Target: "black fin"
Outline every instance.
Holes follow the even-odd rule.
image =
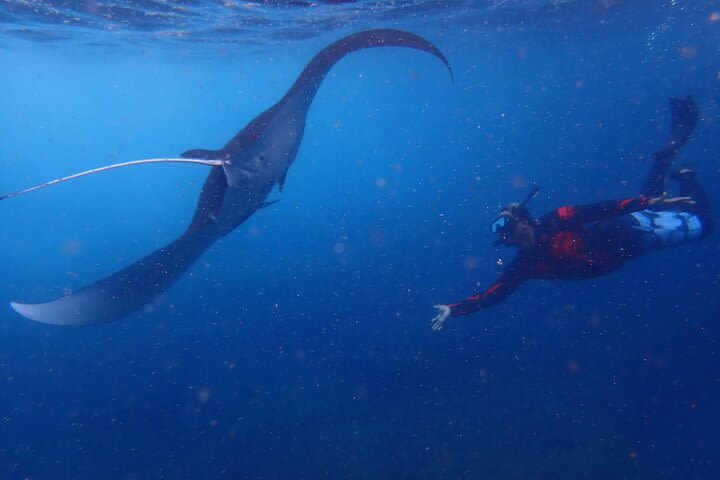
[[[284,186],[285,180],[286,182],[287,170],[281,177],[278,182],[279,190],[281,193],[282,191]]]
[[[259,208],[263,209],[268,207],[280,201],[278,200],[271,200],[273,201],[268,201],[264,202],[262,206]]]
[[[671,97],[670,101],[672,121],[668,140],[669,144],[677,150],[687,143],[697,123],[698,113],[697,106],[692,97],[687,97],[677,98]]]
[[[640,191],[644,196],[661,196],[665,190],[665,179],[668,171],[677,153],[688,141],[697,123],[698,111],[697,106],[691,96],[678,98],[670,97],[671,121],[670,129],[666,143],[652,154],[653,162],[649,173]]]
[[[182,158],[211,159],[210,160],[219,158],[219,151],[214,150],[200,149],[193,149],[183,152],[181,155]]]

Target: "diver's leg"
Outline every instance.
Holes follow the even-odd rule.
[[[662,248],[662,243],[659,237],[655,235],[652,212],[647,211],[635,212],[635,213],[614,218],[613,220],[599,223],[596,227],[602,230],[601,235],[606,238],[608,247],[612,250],[617,252],[619,256],[627,258],[633,258],[655,249]]]
[[[664,146],[653,154],[653,164],[641,190],[642,194],[648,196],[661,196],[664,192],[665,177],[677,152],[688,140],[697,122],[697,107],[692,97],[676,98],[670,97],[671,115],[671,126],[668,138]]]
[[[640,193],[645,196],[652,197],[662,196],[665,190],[665,178],[668,171],[674,158],[676,151],[670,147],[653,153],[653,163],[647,178],[641,189]]]
[[[699,239],[709,234],[712,229],[712,225],[707,223],[698,213],[690,211],[662,211],[644,210],[620,217],[619,228],[614,238],[609,240],[608,245],[616,247],[625,257],[635,257],[652,250],[683,245],[691,241]]]

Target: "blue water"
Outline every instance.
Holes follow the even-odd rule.
[[[10,310],[9,301],[44,301],[79,288],[130,263],[175,238],[188,224],[208,168],[184,165],[135,167],[89,177],[1,202],[0,321],[0,479],[62,479],[388,478],[397,479],[720,479],[720,355],[718,234],[690,245],[650,254],[603,278],[574,282],[531,281],[498,307],[450,321],[441,333],[431,331],[432,304],[453,302],[486,287],[515,252],[493,247],[488,225],[502,204],[522,198],[534,183],[542,190],[531,206],[538,215],[560,205],[592,202],[635,194],[648,168],[651,152],[664,141],[669,123],[668,96],[694,95],[701,111],[701,122],[677,161],[698,169],[716,211],[720,211],[720,4],[705,0],[343,1],[66,1],[0,2],[0,169],[0,194],[107,163],[176,154],[191,148],[219,148],[248,121],[280,98],[315,52],[343,35],[369,28],[402,28],[425,36],[444,52],[454,69],[455,83],[434,57],[406,49],[375,49],[351,54],[332,69],[310,111],[304,140],[279,199],[212,247],[155,305],[118,322],[96,327],[63,328],[32,323]]]

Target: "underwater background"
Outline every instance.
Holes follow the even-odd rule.
[[[668,97],[692,95],[700,107],[700,123],[676,162],[697,168],[716,212],[720,212],[720,3],[702,0],[282,1],[4,1],[0,2],[0,194],[108,163],[178,154],[190,148],[217,148],[284,94],[312,55],[341,36],[369,28],[397,28],[423,35],[446,55],[454,71],[454,83],[441,63],[425,53],[399,48],[372,49],[348,55],[331,70],[311,107],[303,142],[277,203],[261,211],[212,247],[155,305],[117,322],[101,326],[66,328],[36,324],[12,312],[9,301],[47,301],[113,272],[177,237],[189,222],[208,167],[180,165],[132,167],[85,178],[0,202],[0,479],[270,479],[274,478],[513,479],[720,479],[720,296],[720,245],[717,233],[700,242],[649,254],[602,278],[576,282],[530,281],[501,305],[450,321],[441,333],[430,330],[434,304],[455,302],[488,286],[515,252],[493,247],[488,226],[504,203],[522,198],[534,184],[542,188],[530,207],[537,216],[556,207],[636,194],[649,167],[651,152],[665,141],[670,121]]]

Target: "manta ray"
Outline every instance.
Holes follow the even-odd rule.
[[[0,201],[52,184],[115,167],[155,162],[186,162],[210,165],[211,170],[201,190],[194,215],[187,229],[179,238],[121,270],[73,293],[47,302],[32,304],[11,302],[12,308],[22,316],[41,323],[59,325],[87,325],[111,322],[133,313],[157,299],[217,240],[231,232],[257,211],[268,205],[267,198],[276,185],[282,191],[289,168],[295,158],[302,140],[308,111],[323,80],[331,68],[344,56],[359,50],[377,47],[407,47],[427,52],[442,61],[452,76],[452,70],[446,58],[432,43],[417,35],[400,30],[378,29],[352,34],[330,44],[311,59],[289,90],[278,102],[253,119],[223,147],[217,150],[193,149],[182,153],[180,158],[170,158],[138,160],[99,168],[53,181],[0,197]]]

